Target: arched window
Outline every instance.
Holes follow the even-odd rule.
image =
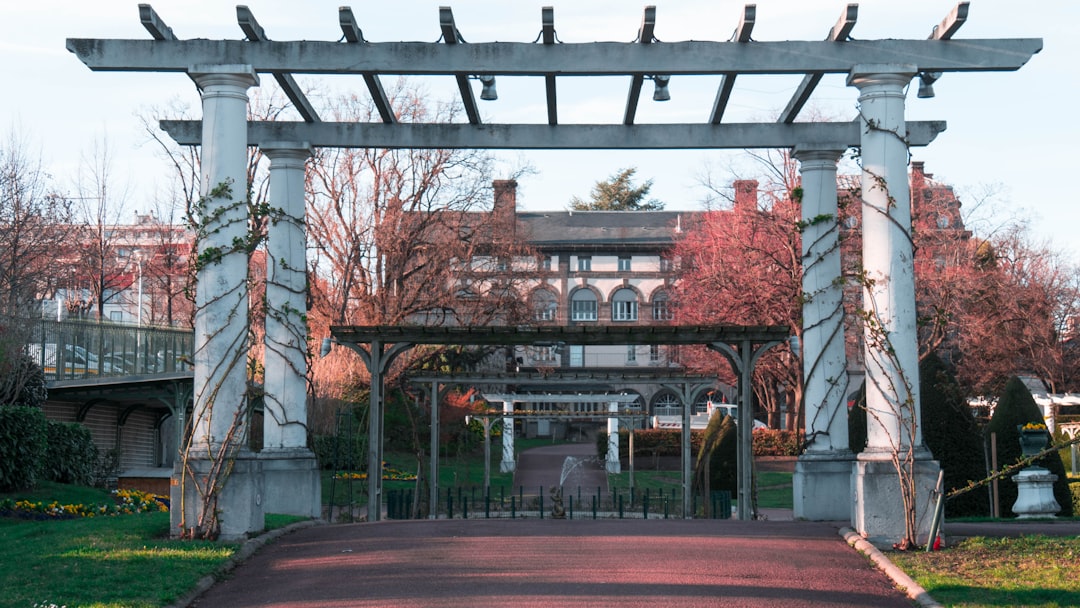
[[[678,397],[674,394],[666,392],[659,395],[654,399],[653,406],[654,415],[662,416],[663,415],[678,415],[682,409],[682,404]]]
[[[596,296],[591,290],[582,288],[575,291],[571,297],[571,320],[576,321],[597,321],[597,300]]]
[[[638,317],[638,311],[637,294],[631,289],[623,288],[616,291],[612,298],[612,321],[636,321]]]
[[[555,294],[547,290],[538,290],[532,294],[531,301],[531,308],[533,312],[534,321],[553,321],[557,319],[558,307],[558,303]]]

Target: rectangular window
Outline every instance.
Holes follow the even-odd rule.
[[[572,320],[577,321],[597,321],[597,304],[595,300],[574,300],[572,303]]]
[[[618,261],[618,271],[631,271],[631,256],[619,256]]]
[[[667,299],[659,299],[652,302],[652,319],[658,321],[663,321],[672,320],[673,316]]]
[[[649,346],[649,361],[655,363],[660,361],[660,346],[655,344]]]
[[[633,363],[637,361],[637,345],[627,345],[627,363]]]
[[[614,301],[612,304],[612,319],[615,321],[633,321],[637,320],[637,301]]]
[[[670,272],[674,270],[674,264],[673,259],[669,257],[664,256],[660,258],[660,272]]]
[[[110,320],[114,322],[121,322],[123,315],[122,311],[110,311]]]
[[[570,367],[584,367],[584,346],[578,345],[572,345],[569,347]]]
[[[578,256],[578,271],[591,271],[591,256]]]
[[[552,256],[543,256],[541,263],[541,269],[545,271],[552,271]]]

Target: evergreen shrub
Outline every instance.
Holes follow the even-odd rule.
[[[83,424],[48,421],[47,426],[47,447],[41,473],[44,479],[60,483],[80,485],[92,485],[95,475],[95,469],[98,459],[98,450],[89,430]]]
[[[42,409],[22,406],[0,406],[0,492],[8,492],[29,489],[36,484],[45,454],[47,443],[47,422]]]
[[[945,493],[983,479],[987,476],[987,466],[982,438],[982,432],[967,406],[966,399],[953,373],[936,354],[931,354],[920,363],[920,392],[922,435],[935,460],[939,461],[944,474]],[[986,489],[977,489],[960,495],[945,503],[945,517],[988,516],[990,508]]]
[[[1013,377],[1006,384],[1002,394],[999,398],[993,415],[986,429],[986,441],[989,442],[990,433],[996,433],[997,461],[999,468],[1015,463],[1022,457],[1017,427],[1029,423],[1044,423],[1043,417],[1029,390],[1018,377]],[[1073,512],[1073,504],[1063,463],[1056,451],[1034,462],[1035,466],[1043,467],[1059,478],[1054,484],[1054,497],[1062,509],[1057,515],[1062,516],[1071,516]],[[1018,492],[1016,483],[1012,481],[1011,476],[1007,476],[998,484],[1001,515],[1012,516],[1011,507],[1015,503]]]

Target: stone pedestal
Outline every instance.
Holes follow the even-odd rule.
[[[1028,467],[1012,478],[1018,484],[1018,497],[1011,510],[1020,518],[1052,518],[1061,510],[1061,506],[1056,500],[1053,493],[1053,483],[1059,478],[1044,468],[1038,467]]]
[[[864,453],[856,459],[852,471],[851,485],[854,496],[854,507],[851,517],[852,527],[872,544],[881,547],[890,547],[905,537],[904,507],[897,470],[886,455],[868,455]],[[928,541],[933,511],[930,495],[935,488],[940,468],[939,462],[926,458],[917,458],[914,464],[916,521],[918,527],[915,540],[921,544]]]
[[[305,447],[292,449],[264,450],[257,455],[262,464],[264,494],[263,509],[264,513],[287,514],[305,517],[318,518],[322,516],[321,499],[321,478],[317,460],[313,452]]]
[[[263,506],[263,484],[262,461],[251,452],[242,451],[235,459],[226,479],[222,480],[223,485],[214,505],[204,505],[203,492],[207,476],[214,468],[215,462],[205,458],[188,458],[187,478],[181,483],[184,461],[179,461],[174,469],[170,494],[171,522],[170,531],[173,536],[179,536],[195,528],[205,509],[216,509],[220,524],[220,540],[238,540],[265,529],[265,512]]]
[[[794,518],[815,521],[850,521],[852,516],[851,491],[853,454],[847,450],[814,453],[808,452],[800,456],[796,463],[793,481]]]

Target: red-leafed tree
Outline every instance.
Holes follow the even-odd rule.
[[[675,248],[677,257],[683,262],[674,297],[677,317],[682,324],[788,325],[796,335],[801,333],[801,248],[797,226],[801,218],[799,204],[790,196],[796,189],[794,164],[786,157],[775,174],[779,179],[767,185],[759,200],[758,181],[742,180],[734,182],[735,191],[732,208],[705,212],[695,230],[686,232]],[[787,404],[786,428],[799,428],[803,385],[800,360],[786,345],[768,351],[757,364],[754,377],[754,392],[757,402],[767,412],[770,427],[779,427],[782,405]],[[714,354],[706,356],[700,350],[694,355],[687,353],[682,360],[688,367],[730,378],[729,367]]]

